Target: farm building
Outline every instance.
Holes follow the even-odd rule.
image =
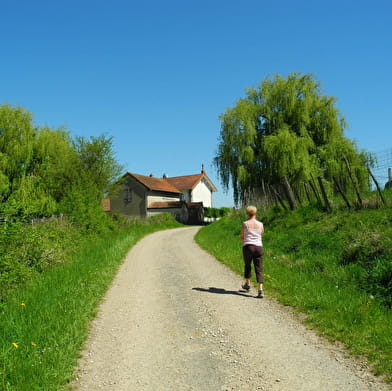
[[[133,217],[145,217],[164,212],[172,213],[180,223],[197,224],[203,222],[204,218],[204,207],[212,207],[213,203],[212,197],[212,193],[218,191],[205,172],[203,167],[201,173],[197,174],[184,176],[170,177],[164,174],[161,178],[157,178],[152,175],[146,176],[128,172],[124,175],[111,193],[111,197],[104,200],[104,207],[107,212]]]

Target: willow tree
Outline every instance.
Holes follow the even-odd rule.
[[[234,107],[228,109],[221,117],[221,130],[217,153],[214,162],[226,191],[232,183],[235,202],[243,201],[248,194],[265,191],[265,186],[278,186],[286,179],[298,192],[303,183],[316,176],[321,176],[327,181],[338,180],[343,188],[348,187],[347,172],[343,169],[342,160],[343,155],[348,159],[355,173],[358,185],[363,188],[368,186],[368,176],[366,170],[366,155],[358,152],[355,143],[344,137],[345,120],[335,105],[336,98],[322,94],[319,82],[310,74],[292,73],[285,78],[279,75],[267,78],[256,88],[248,89],[245,98],[239,100]]]

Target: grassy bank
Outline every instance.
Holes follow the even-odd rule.
[[[68,262],[39,275],[27,284],[13,291],[12,297],[1,307],[0,320],[0,389],[6,391],[53,391],[62,389],[72,377],[74,366],[80,350],[87,336],[89,323],[96,313],[97,307],[119,267],[127,251],[143,236],[155,231],[180,226],[173,219],[166,216],[158,216],[146,222],[140,222],[120,232],[85,243],[80,251]]]
[[[391,299],[392,248],[391,244],[392,230],[392,212],[390,208],[325,214],[307,207],[297,211],[277,214],[271,212],[261,217],[265,224],[266,231],[264,237],[265,260],[264,264],[265,280],[265,290],[267,294],[278,298],[283,304],[293,306],[307,315],[306,322],[332,340],[339,340],[346,344],[352,353],[366,358],[376,373],[385,375],[388,381],[392,381],[392,324]],[[200,230],[196,238],[197,242],[221,261],[242,275],[243,267],[239,237],[241,222],[244,218],[243,212],[231,215]]]

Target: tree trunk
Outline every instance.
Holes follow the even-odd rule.
[[[278,200],[282,207],[286,210],[288,210],[287,206],[284,203],[284,202],[279,193],[272,185],[271,187]]]
[[[327,212],[331,212],[331,207],[329,199],[328,199],[326,191],[321,177],[316,178],[318,179],[319,186],[321,190],[322,196],[324,200]]]
[[[283,182],[285,190],[289,204],[291,210],[297,209],[296,208],[296,201],[291,187],[288,181],[286,175]]]
[[[305,191],[306,195],[309,203],[311,203],[311,198],[307,183],[305,183],[303,184]]]

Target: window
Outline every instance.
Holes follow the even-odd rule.
[[[125,189],[125,194],[124,199],[125,203],[130,203],[132,200],[132,190],[128,187],[126,188]]]

